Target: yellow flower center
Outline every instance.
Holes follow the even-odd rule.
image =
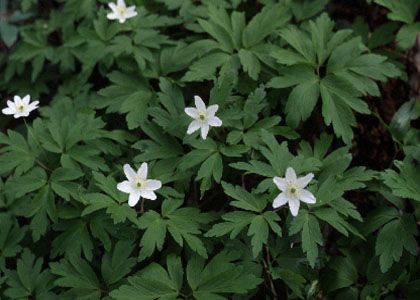
[[[299,191],[298,187],[297,187],[293,185],[289,187],[287,192],[289,197],[298,197]]]
[[[122,15],[126,14],[127,10],[127,8],[125,7],[119,7],[118,10],[119,14]]]
[[[22,105],[17,106],[17,111],[19,112],[23,112],[25,107],[25,106],[21,104]]]
[[[199,120],[202,121],[206,120],[206,118],[205,114],[201,113],[200,113],[198,117]]]

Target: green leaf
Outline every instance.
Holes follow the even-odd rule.
[[[292,235],[297,233],[301,230],[302,250],[306,253],[309,263],[313,269],[316,261],[318,257],[318,245],[323,245],[323,240],[319,224],[316,218],[305,210],[300,209],[298,216],[294,218],[292,222],[289,230],[289,234]]]
[[[70,181],[80,178],[85,174],[77,170],[73,169],[62,168],[58,168],[52,172],[50,179],[51,181],[51,187],[55,193],[63,198],[68,201],[70,200],[70,196],[76,197],[80,185]]]
[[[121,223],[126,221],[128,218],[132,223],[137,224],[137,214],[133,208],[129,207],[127,203],[120,203],[108,196],[100,193],[90,193],[88,194],[81,195],[81,198],[87,207],[83,210],[82,215],[83,216],[91,214],[96,211],[103,209],[106,209],[106,213],[109,214],[115,224]]]
[[[257,199],[251,194],[239,186],[234,186],[226,182],[222,182],[222,185],[226,194],[235,200],[229,203],[233,206],[242,209],[259,213],[265,208],[266,202]]]
[[[400,46],[403,50],[411,48],[415,45],[416,39],[417,36],[420,31],[420,22],[418,22],[411,24],[402,26],[398,32],[396,38],[399,47]]]
[[[101,286],[95,272],[87,262],[77,255],[72,254],[66,259],[62,259],[58,262],[54,262],[50,263],[51,272],[59,277],[54,283],[56,286],[70,288],[71,295],[88,299],[100,299],[101,293]]]
[[[415,238],[418,234],[417,226],[413,218],[407,215],[392,221],[386,224],[379,233],[378,236],[375,247],[375,251],[376,255],[379,255],[379,261],[381,270],[384,274],[391,267],[394,262],[398,262],[401,258],[404,249],[411,253],[412,255],[416,255],[418,246]]]
[[[54,294],[50,292],[54,287],[53,280],[54,278],[48,269],[42,270],[43,264],[43,258],[36,258],[28,249],[24,249],[20,258],[17,262],[16,271],[6,271],[8,279],[7,283],[9,287],[4,291],[4,295],[13,299],[31,298],[32,297],[42,299],[52,298]]]
[[[254,257],[258,257],[256,256],[261,252],[263,245],[263,244],[268,243],[267,242],[269,231],[268,225],[266,221],[262,215],[257,215],[259,216],[254,217],[251,222],[249,226],[248,232],[247,234],[252,237],[251,240],[252,250]]]
[[[0,266],[1,266],[5,258],[12,257],[16,256],[17,253],[21,251],[22,247],[19,244],[24,237],[26,232],[26,227],[22,227],[20,228],[18,223],[16,219],[12,215],[5,213],[0,213],[0,229],[1,227],[0,236]]]
[[[141,250],[139,255],[139,259],[142,260],[147,257],[151,256],[156,249],[161,251],[164,243],[167,229],[165,222],[160,215],[154,211],[150,210],[140,217],[139,222],[139,229],[146,229],[142,237],[140,242]]]
[[[162,299],[176,299],[179,294],[182,281],[180,283],[180,278],[182,278],[182,267],[180,259],[172,256],[167,256],[167,265],[169,270],[169,274],[163,267],[156,263],[152,263],[150,264],[135,275],[128,278],[128,284],[123,285],[109,294],[115,299],[122,300],[129,300],[141,298],[145,300]]]
[[[63,231],[52,241],[52,248],[51,253],[52,257],[63,254],[76,256],[81,254],[82,250],[87,259],[90,260],[92,259],[92,255],[93,245],[88,229],[88,224],[81,219],[75,219],[71,220],[63,221],[53,226],[54,230],[59,231]]]
[[[243,33],[243,43],[246,48],[248,48],[258,44],[277,29],[285,24],[291,17],[287,10],[286,5],[282,4],[278,4],[274,5],[269,5],[265,7],[261,12],[254,16],[252,20],[246,26]]]
[[[385,184],[391,189],[393,194],[399,197],[408,198],[413,200],[420,201],[420,188],[419,184],[420,176],[419,170],[411,162],[407,161],[403,162],[395,161],[395,163],[398,168],[400,172],[398,173],[393,170],[389,169],[382,173],[382,177]]]
[[[134,245],[131,241],[127,241],[121,240],[116,243],[111,252],[106,252],[102,258],[101,267],[101,272],[103,277],[105,281],[108,286],[115,284],[122,280],[132,269],[136,263],[136,258],[130,256],[134,249]]]
[[[47,182],[47,174],[42,168],[36,167],[24,175],[11,177],[5,184],[5,189],[6,195],[12,199],[20,198],[21,197],[28,193],[38,190],[44,186]]]
[[[203,260],[197,256],[190,259],[187,266],[187,280],[193,292],[194,297],[198,299],[209,299],[213,297],[212,299],[218,299],[219,294],[227,293],[244,294],[253,289],[261,282],[261,279],[253,275],[248,273],[245,267],[239,263],[235,263],[238,257],[236,253],[222,252],[213,258],[205,265]]]
[[[18,36],[18,29],[16,26],[9,24],[4,21],[0,21],[0,34],[1,38],[5,44],[6,46],[10,48],[16,41]]]
[[[257,56],[250,51],[249,50],[241,49],[238,54],[239,56],[240,61],[244,69],[252,79],[257,80],[259,74],[261,70],[261,66]]]
[[[6,135],[0,132],[0,143],[6,145],[2,149],[0,156],[0,163],[2,167],[0,171],[0,174],[8,173],[14,169],[16,174],[19,175],[26,172],[34,166],[35,162],[36,154],[22,135],[12,130],[8,130]]]
[[[373,0],[378,4],[383,6],[389,9],[388,18],[392,20],[404,22],[409,24],[413,22],[417,14],[417,12],[420,6],[419,2],[415,0],[402,0],[397,2],[390,0]]]

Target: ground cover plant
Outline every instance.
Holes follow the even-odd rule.
[[[115,299],[119,300],[186,299],[208,300],[239,299],[420,299],[419,231],[420,211],[420,43],[419,0],[201,0],[0,0],[0,265],[0,299]]]

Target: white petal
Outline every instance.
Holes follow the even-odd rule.
[[[203,123],[201,126],[201,135],[204,140],[206,139],[209,131],[209,124],[207,123]]]
[[[130,181],[134,180],[136,176],[136,172],[133,170],[129,164],[125,164],[123,167],[125,176],[126,176],[129,181]]]
[[[133,191],[133,189],[129,181],[124,181],[122,182],[117,184],[117,189],[121,191],[121,192],[128,193],[132,193]]]
[[[117,13],[116,15],[113,11],[112,13],[108,13],[107,15],[107,19],[112,20],[118,19]]]
[[[213,104],[215,105],[210,105],[207,109],[207,115],[212,116],[214,116],[217,111],[219,107],[217,104]]]
[[[7,100],[7,103],[8,107],[16,109],[16,106],[14,102],[13,101]]]
[[[135,6],[133,6],[129,8],[128,9],[126,13],[126,18],[131,18],[137,16],[137,12],[135,10]]]
[[[116,11],[117,7],[116,4],[111,2],[112,3],[108,3],[109,8],[113,11]]]
[[[30,103],[27,108],[28,112],[30,112],[38,108],[38,103],[40,102],[36,101],[33,101],[35,102]]]
[[[117,0],[117,5],[120,6],[126,7],[125,1],[123,0]]]
[[[136,192],[131,193],[129,194],[129,198],[128,203],[130,207],[132,207],[136,205],[140,199],[140,193],[136,191]]]
[[[152,200],[156,200],[157,198],[156,194],[153,191],[144,190],[140,191],[141,198],[142,197],[146,199]]]
[[[208,120],[209,125],[215,127],[220,127],[222,124],[222,120],[220,118],[213,116],[214,117],[210,117]]]
[[[289,199],[285,193],[280,193],[274,200],[272,206],[274,207],[272,208],[277,208],[285,204],[289,201]]]
[[[299,197],[301,201],[309,204],[313,204],[316,203],[316,199],[314,195],[309,191],[302,189],[299,193]]]
[[[194,95],[195,105],[196,107],[199,112],[204,112],[205,114],[206,110],[206,106],[205,104],[201,98],[202,97],[200,97],[196,95],[195,97]]]
[[[284,192],[287,190],[287,181],[283,178],[279,177],[275,177],[274,176],[273,181],[278,188],[279,189]]]
[[[192,118],[196,119],[198,116],[198,112],[196,108],[188,107],[184,109],[185,113]]]
[[[306,176],[298,178],[296,182],[299,187],[303,189],[304,188],[309,184],[312,179],[313,179],[314,175],[313,173],[310,173],[306,175]]]
[[[161,181],[157,180],[147,180],[146,182],[146,186],[145,190],[153,191],[161,188],[162,186],[162,185]]]
[[[297,216],[299,209],[300,205],[300,201],[297,199],[289,199],[289,206],[291,213],[293,216]]]
[[[286,171],[286,175],[285,178],[287,181],[287,182],[291,183],[295,183],[297,179],[295,171],[292,167],[288,167]]]
[[[29,104],[30,100],[30,95],[26,95],[23,99],[22,97],[22,102],[27,105]]]
[[[2,113],[8,115],[12,115],[16,113],[16,109],[14,108],[9,107],[2,109]]]
[[[201,123],[195,120],[191,122],[187,130],[187,134],[189,135],[201,128]]]
[[[118,19],[120,23],[124,23],[126,20],[125,16],[119,16]]]
[[[144,164],[143,162],[137,172],[137,177],[138,175],[141,179],[145,179],[147,178],[148,170],[148,165],[145,161]]]
[[[14,97],[14,102],[16,106],[18,106],[22,104],[23,102],[20,96],[16,95]]]

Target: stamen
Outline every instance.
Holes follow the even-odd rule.
[[[21,105],[17,106],[18,113],[19,112],[23,112],[24,110],[24,105]]]

